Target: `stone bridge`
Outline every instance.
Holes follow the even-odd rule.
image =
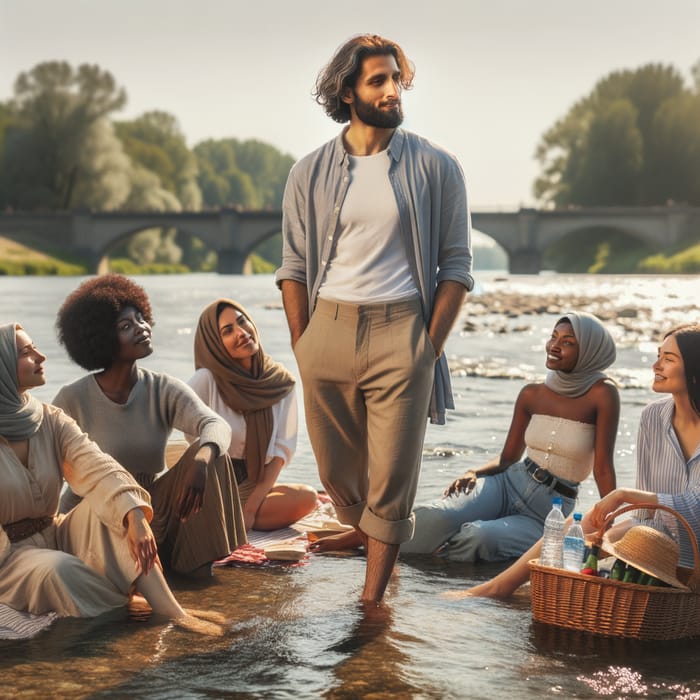
[[[281,211],[240,211],[236,209],[223,209],[214,211],[190,212],[96,212],[84,211],[49,213],[0,213],[0,235],[46,250],[56,250],[87,260],[91,272],[100,272],[110,250],[138,232],[152,228],[174,228],[200,239],[218,255],[218,273],[242,274],[247,259],[259,244],[281,231]]]
[[[472,212],[472,226],[493,239],[507,252],[510,273],[537,274],[541,269],[543,254],[546,249],[558,241],[573,234],[586,235],[587,231],[596,228],[614,229],[649,246],[654,251],[665,251],[692,235],[700,242],[700,208],[677,206],[660,206],[656,207],[620,207],[576,208],[561,210],[520,209],[516,212]]]
[[[82,211],[59,213],[0,213],[0,234],[26,244],[46,250],[57,250],[88,260],[92,272],[99,271],[105,257],[114,246],[140,231],[154,227],[174,228],[198,238],[218,254],[218,269],[219,273],[242,274],[247,259],[257,246],[281,230],[281,211],[222,210],[194,212],[96,212]],[[634,208],[625,207],[554,210],[522,209],[510,212],[472,211],[472,221],[474,228],[494,239],[507,253],[510,273],[535,274],[541,270],[543,252],[558,240],[579,232],[602,227],[618,230],[656,250],[663,251],[673,246],[690,234],[696,234],[700,241],[700,208],[669,206]]]

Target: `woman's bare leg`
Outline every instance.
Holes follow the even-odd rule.
[[[318,495],[315,489],[304,484],[277,484],[270,491],[264,499],[255,516],[253,528],[257,530],[268,531],[284,528],[301,519],[314,510],[318,502]]]
[[[542,542],[541,538],[524,554],[505,570],[490,580],[466,590],[452,591],[444,593],[445,597],[456,599],[467,597],[480,597],[503,598],[509,597],[522,585],[529,580],[529,561],[540,558]],[[633,520],[625,520],[611,528],[608,532],[608,537],[613,541],[619,538],[633,524]],[[590,511],[582,518],[582,529],[587,536],[599,530],[590,523]],[[573,518],[568,517],[566,526],[567,529]]]
[[[222,624],[226,621],[216,613],[209,613],[205,611],[187,610],[181,607],[168,585],[159,566],[154,566],[148,574],[142,574],[135,582],[136,588],[148,602],[154,613],[172,620],[179,626],[190,631],[213,636],[222,636],[225,630]]]

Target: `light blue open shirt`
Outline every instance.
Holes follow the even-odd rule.
[[[389,176],[400,214],[400,230],[412,276],[421,297],[426,328],[430,321],[436,287],[442,281],[451,280],[462,284],[470,291],[473,286],[470,236],[471,228],[464,175],[455,157],[424,138],[402,129],[396,129],[387,148],[391,159]],[[303,283],[308,290],[309,310],[311,315],[339,233],[339,216],[350,182],[349,160],[342,133],[296,163],[289,174],[283,200],[283,261],[276,274],[276,285],[287,279]],[[445,424],[445,408],[454,408],[448,365],[443,352],[435,367],[435,377],[430,406],[430,418],[432,423]]]

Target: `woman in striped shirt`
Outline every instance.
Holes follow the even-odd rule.
[[[583,519],[584,532],[594,532],[600,528],[608,515],[624,504],[659,504],[671,507],[687,519],[695,535],[700,540],[700,324],[687,324],[673,329],[665,335],[653,367],[653,392],[670,393],[670,397],[651,402],[642,412],[637,441],[637,488],[616,488],[599,501]],[[502,598],[510,595],[529,578],[528,562],[540,556],[541,541],[536,544],[507,569],[489,581],[464,591],[454,591],[450,597],[479,596]],[[693,566],[693,556],[689,538],[673,516],[657,511],[662,522],[655,525],[673,531],[679,541],[681,566]],[[617,539],[636,521],[629,519],[616,526],[610,535]]]

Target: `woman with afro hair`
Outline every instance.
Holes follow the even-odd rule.
[[[175,572],[193,576],[211,575],[211,563],[247,541],[236,479],[227,451],[232,435],[227,423],[204,404],[185,383],[171,376],[140,367],[137,362],[153,353],[151,333],[153,322],[151,305],[143,288],[125,276],[110,274],[88,279],[68,296],[59,311],[57,321],[58,336],[73,361],[91,373],[61,389],[53,402],[70,415],[98,446],[124,466],[151,495],[154,511],[152,526],[163,563]],[[166,469],[166,447],[173,428],[198,438],[171,469]],[[67,489],[61,501],[61,512],[69,511],[79,500]]]

